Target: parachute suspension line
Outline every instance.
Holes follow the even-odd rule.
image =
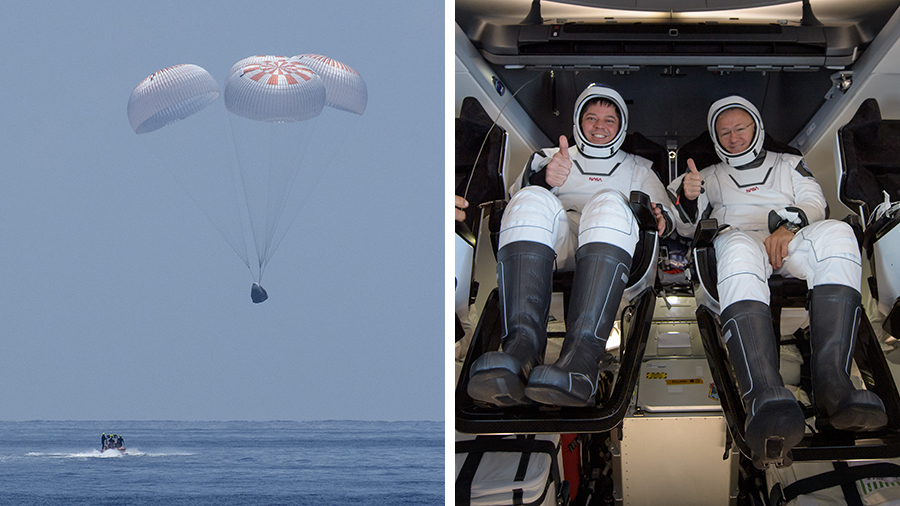
[[[533,78],[528,81],[518,88],[515,92],[511,94],[509,98],[501,108],[496,118],[486,133],[473,165],[472,172],[474,171],[479,159],[486,144],[490,134],[494,127],[502,116],[506,107],[515,97],[520,91],[543,75],[543,73],[539,73]],[[463,198],[467,198],[469,187],[473,178],[470,177],[467,183]]]
[[[284,209],[286,207],[291,188],[298,172],[294,172],[290,178],[286,188],[280,196],[271,191],[268,197],[267,208],[269,212],[267,219],[266,241],[261,258],[261,264],[266,265],[273,255],[276,248],[275,239]],[[270,188],[274,188],[275,181],[270,181]]]
[[[271,224],[277,211],[273,207],[273,199],[276,189],[277,169],[286,170],[282,167],[278,167],[273,163],[267,163],[265,167],[266,185],[265,197],[266,197],[264,217],[265,228],[263,234],[264,239],[261,244],[257,244],[260,268],[261,273],[267,262],[267,253],[268,245],[271,240]],[[286,126],[270,123],[268,126],[270,133],[267,137],[267,151],[270,155],[274,153],[279,149],[285,149],[285,146],[279,146],[276,137],[275,129],[279,126]]]
[[[225,231],[219,224],[218,225],[209,214],[189,192],[186,189],[185,192],[191,199],[194,203],[196,207],[198,207],[207,219],[226,241],[226,242],[238,256],[246,266],[250,269],[250,263],[249,256],[244,247],[243,251],[239,250],[238,247],[229,240]]]
[[[251,236],[255,245],[260,242],[257,237],[256,228],[253,224],[253,212],[250,208],[251,199],[248,190],[247,175],[242,166],[247,162],[241,160],[241,154],[238,149],[238,141],[232,142],[235,152],[235,156],[238,161],[238,170],[240,178],[240,191],[238,193],[243,195],[243,200],[239,202],[241,208],[247,212],[247,216],[249,220]],[[240,134],[236,129],[235,122],[242,120],[229,114],[228,117],[233,139],[238,139]],[[246,262],[251,271],[251,275],[254,274],[248,258]],[[259,262],[259,252],[257,247],[257,259]]]
[[[265,265],[263,261],[260,258],[259,263],[259,275],[257,281],[257,282],[261,282],[262,281],[262,277]]]
[[[260,223],[260,230],[256,230],[255,233],[261,235],[262,241],[258,241],[256,245],[260,272],[260,276],[267,261],[267,251],[268,245],[271,240],[269,228],[275,211],[272,207],[272,198],[276,186],[275,181],[278,169],[285,170],[281,164],[274,163],[272,159],[279,150],[286,148],[278,142],[276,129],[285,125],[273,123],[268,123],[266,129],[270,132],[266,137],[266,158],[264,166],[265,174],[265,209],[257,209],[257,213],[262,213]]]
[[[326,163],[323,167],[310,167],[305,171],[299,170],[306,164],[312,138],[311,131],[302,137],[298,156],[292,162],[293,169],[286,189],[281,196],[281,203],[276,207],[279,211],[272,226],[269,241],[267,241],[268,249],[265,258],[265,264],[269,261],[278,248],[302,210],[309,195],[316,186],[329,165],[333,158],[327,156]],[[307,178],[302,181],[306,186],[307,194],[299,198],[300,206],[296,211],[285,216],[282,211],[286,208],[302,171]],[[320,116],[307,121],[309,129],[314,132],[319,131]],[[287,219],[287,225],[279,229],[283,218]],[[341,152],[339,148],[334,152]]]
[[[289,168],[280,160],[278,164],[268,159],[263,168],[266,174],[259,174],[264,177],[265,187],[265,209],[256,210],[262,213],[262,220],[257,224],[261,227],[258,232],[263,240],[257,243],[257,252],[261,273],[267,263],[270,255],[269,250],[273,235],[273,228],[280,210],[282,199],[277,196],[279,191],[284,192],[283,184],[280,180],[283,172],[288,172]],[[266,152],[270,157],[294,147],[284,142],[278,135],[278,127],[287,127],[282,124],[277,125],[270,123],[266,129],[270,131],[266,138]],[[287,154],[287,159],[293,158]]]
[[[230,184],[228,185],[232,192],[231,197],[233,200],[237,214],[236,219],[236,224],[240,231],[240,239],[243,253],[240,252],[234,244],[232,247],[247,267],[252,277],[255,277],[250,264],[249,254],[247,250],[247,243],[246,232],[243,224],[243,216],[242,214],[243,208],[238,185],[243,183],[239,181],[240,173],[240,169],[239,164],[235,163],[232,167],[229,176]],[[235,144],[231,141],[232,149],[234,149]],[[232,241],[228,241],[230,245]]]
[[[278,247],[287,235],[287,232],[292,228],[293,224],[300,215],[306,203],[307,198],[303,198],[299,209],[294,213],[288,217],[289,221],[286,227],[283,228],[280,237],[276,237],[272,250],[273,254]],[[335,157],[328,156],[320,171],[317,166],[314,171],[314,175],[311,183],[307,186],[310,193],[315,189],[322,178],[335,162]],[[335,153],[343,153],[342,148],[349,136],[340,136],[339,142],[334,150]],[[355,127],[359,120],[360,115],[356,115],[353,121],[349,126],[348,131],[355,131]],[[325,129],[325,131],[331,131],[330,127]],[[307,144],[311,141],[308,138]]]
[[[268,264],[274,252],[272,246],[281,216],[287,204],[291,189],[306,149],[306,143],[309,137],[303,133],[300,137],[300,145],[296,146],[292,142],[276,141],[275,136],[271,136],[272,141],[271,150],[284,150],[290,147],[295,148],[286,155],[287,163],[281,164],[277,167],[273,166],[268,167],[268,190],[266,194],[266,239],[260,260],[262,266]],[[315,120],[311,119],[298,124],[296,128],[306,130],[309,126],[305,124]],[[301,160],[297,161],[298,156]]]
[[[240,232],[239,236],[235,240],[240,241],[240,248],[229,240],[222,226],[218,224],[208,215],[206,216],[213,224],[216,229],[220,232],[248,269],[253,277],[253,271],[250,264],[249,254],[247,250],[246,235],[244,228],[241,224],[242,220],[241,212],[242,208],[237,186],[238,184],[236,171],[240,172],[239,164],[233,163],[228,165],[227,177],[230,182],[227,186],[231,193],[229,196],[234,204],[237,215],[235,224]],[[217,111],[226,118],[230,116],[224,108],[220,107]],[[234,141],[229,143],[234,151]],[[235,155],[234,162],[238,161]],[[203,214],[207,214],[205,210]]]
[[[223,150],[213,148],[213,143],[199,141],[209,134],[222,133],[214,125],[222,125],[221,118],[216,120],[211,116],[217,111],[224,112],[224,108],[211,107],[221,94],[221,90],[213,77],[204,68],[191,64],[178,64],[154,72],[135,87],[128,101],[127,114],[134,133],[151,135],[157,149],[152,150],[162,165],[246,265],[250,270],[250,263],[243,227],[229,228],[229,219],[224,222],[217,220],[218,211],[224,210],[223,217],[234,213],[239,221],[241,210],[227,204],[237,204],[232,161]],[[204,202],[201,197],[207,192],[225,191],[225,200]],[[222,172],[231,170],[227,178],[222,178]],[[215,183],[227,182],[227,188]],[[225,209],[219,208],[219,203],[225,203]]]
[[[281,123],[253,123],[261,129],[256,129],[255,148],[251,149],[252,157],[239,161],[241,190],[236,193],[243,194],[242,206],[246,209],[250,224],[251,234],[256,250],[258,271],[260,280],[266,265],[273,255],[284,212],[290,201],[290,192],[296,180],[309,140],[309,131],[314,119],[295,122]],[[233,135],[240,136],[239,130],[247,126],[244,119],[230,117]]]
[[[214,220],[210,213],[200,202],[194,194],[187,189],[187,185],[177,174],[179,173],[155,150],[149,149],[160,164],[188,197],[194,205],[214,227],[246,266],[250,270],[250,265],[249,256],[246,250],[246,244],[242,251],[229,239],[228,235],[222,226]],[[145,145],[149,144],[148,138],[140,136]]]

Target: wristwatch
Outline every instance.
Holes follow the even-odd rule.
[[[795,234],[799,231],[801,227],[797,224],[789,221],[785,221],[783,224],[784,228],[789,231]]]

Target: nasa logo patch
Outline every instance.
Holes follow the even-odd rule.
[[[805,163],[805,160],[801,159],[800,163],[797,168],[798,172],[800,172],[802,176],[809,177],[813,177],[810,171]]]

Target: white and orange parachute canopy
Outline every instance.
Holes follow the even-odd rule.
[[[127,112],[130,123],[134,131],[139,134],[151,132],[175,121],[186,118],[200,111],[216,100],[220,93],[217,83],[205,69],[193,64],[182,64],[165,68],[155,72],[141,82],[133,91],[129,99]]]
[[[247,57],[240,60],[232,66],[228,73],[228,77],[229,76],[246,66],[253,63],[259,63],[273,60],[274,59],[288,59],[284,56],[262,55],[256,55],[254,56]]]
[[[297,62],[309,67],[323,79],[326,89],[326,105],[341,110],[361,115],[365,110],[367,103],[367,90],[365,82],[360,74],[350,67],[329,57],[315,54],[302,54],[294,56],[289,60]]]
[[[303,121],[318,116],[324,107],[326,94],[325,86],[321,78],[309,67],[281,56],[257,56],[244,59],[233,67],[226,80],[224,94],[226,107],[231,113],[253,120],[276,123]]]

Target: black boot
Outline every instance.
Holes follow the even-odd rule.
[[[552,286],[553,265],[555,258],[555,250],[543,244],[529,241],[519,241],[508,244],[499,250],[497,256],[497,273],[499,292],[499,299],[505,331],[501,341],[501,351],[487,352],[476,359],[471,366],[467,391],[473,399],[501,406],[512,406],[531,403],[525,398],[524,388],[534,367],[542,362],[547,340],[547,327]]]
[[[790,449],[803,438],[805,431],[805,418],[797,401],[791,392],[785,388],[779,369],[777,344],[769,306],[759,301],[744,300],[732,304],[723,310],[720,317],[722,322],[724,339],[743,401],[746,414],[744,439],[750,448],[754,465],[763,469],[769,462],[787,466],[791,464]]]
[[[535,369],[530,378],[525,392],[528,398],[541,403],[562,406],[586,406],[592,404],[600,372],[599,364],[605,353],[605,346],[616,317],[617,312],[629,275],[631,256],[619,247],[603,243],[588,243],[579,248],[576,254],[575,280],[573,284],[567,318],[567,331],[559,359],[552,365],[542,365]]]
[[[856,339],[861,311],[861,294],[853,288],[836,284],[827,284],[814,287],[809,297],[811,357],[812,395],[817,415],[816,422],[817,428],[856,431],[872,431],[885,427],[887,420],[884,405],[875,393],[867,390],[856,390],[849,377],[854,346]]]

